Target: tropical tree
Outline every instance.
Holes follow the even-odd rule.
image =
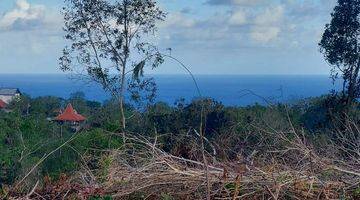
[[[134,81],[140,85],[146,79],[142,79],[143,75],[143,67],[148,66],[154,68],[160,65],[164,61],[156,46],[152,44],[150,38],[157,29],[155,24],[159,21],[164,20],[165,14],[158,6],[155,0],[64,0],[66,5],[63,10],[65,22],[64,29],[66,33],[65,37],[70,43],[64,48],[62,57],[60,59],[60,66],[63,71],[69,71],[101,84],[104,89],[119,100],[121,116],[120,123],[124,130],[126,126],[124,107],[124,98],[126,91],[127,82]]]
[[[343,87],[342,98],[347,108],[360,94],[360,80],[359,78],[360,62],[360,0],[339,0],[331,15],[332,17],[331,22],[325,26],[325,31],[319,44],[320,50],[324,55],[327,62],[332,66],[331,73],[333,80],[337,79],[340,75],[343,80]]]

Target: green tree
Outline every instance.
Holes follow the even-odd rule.
[[[38,97],[34,99],[31,99],[30,106],[30,114],[34,114],[39,116],[44,115],[47,117],[54,117],[59,113],[55,112],[61,107],[63,101],[61,98],[49,96],[44,96],[46,97]]]
[[[149,35],[153,34],[156,30],[156,22],[165,19],[165,13],[159,9],[157,3],[153,0],[116,0],[112,1],[102,0],[65,0],[65,4],[64,13],[66,38],[72,44],[63,50],[63,55],[60,59],[60,63],[62,71],[72,71],[74,72],[85,71],[90,79],[101,84],[105,90],[109,92],[119,100],[119,104],[121,115],[121,125],[124,130],[126,126],[124,106],[124,99],[127,80],[135,79],[138,80],[143,74],[143,69],[146,65],[154,68],[158,66],[163,62],[163,58],[154,45],[149,42]]]
[[[360,94],[360,83],[359,79],[360,61],[360,0],[338,0],[338,3],[331,15],[332,17],[331,22],[325,26],[325,31],[319,44],[320,50],[324,55],[325,58],[332,67],[331,72],[333,80],[337,79],[340,74],[343,80],[343,90],[342,94],[344,104],[348,107]]]

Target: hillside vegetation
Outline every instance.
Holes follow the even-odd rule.
[[[155,0],[64,0],[63,14],[64,18],[63,31],[66,42],[59,61],[59,67],[62,71],[73,74],[79,79],[98,83],[113,99],[103,103],[87,101],[82,93],[72,94],[70,100],[51,97],[30,98],[24,95],[0,112],[0,198],[7,199],[155,199],[169,200],[174,199],[275,199],[360,199],[360,111],[359,106],[360,90],[360,0],[338,0],[319,44],[319,49],[330,66],[330,75],[334,82],[341,78],[342,87],[340,91],[333,91],[331,95],[303,100],[290,104],[253,105],[245,107],[228,107],[209,98],[203,98],[191,69],[170,53],[172,49],[167,47],[165,54],[157,45],[157,38],[152,38],[167,14]],[[145,68],[155,69],[169,59],[187,72],[192,78],[199,98],[187,103],[182,99],[171,105],[154,101],[157,89],[153,78],[144,77]],[[70,123],[59,123],[53,120],[60,108],[64,108],[70,102],[79,113],[87,117],[86,122],[76,127]],[[215,59],[226,59],[225,55],[218,55]],[[224,73],[219,65],[217,73]],[[237,48],[235,43],[230,46]]]
[[[143,112],[126,105],[128,124],[126,133],[120,131],[117,102],[109,101],[103,104],[85,100],[81,93],[76,93],[68,100],[52,97],[41,97],[33,99],[24,96],[21,100],[10,105],[12,112],[0,114],[0,157],[1,169],[0,173],[1,195],[6,198],[28,197],[34,199],[125,199],[194,199],[206,198],[209,192],[213,199],[262,199],[266,198],[281,199],[355,199],[360,198],[360,135],[358,123],[358,105],[354,104],[346,121],[340,120],[342,115],[338,114],[336,104],[329,104],[334,99],[328,96],[300,101],[294,104],[258,105],[243,107],[227,107],[211,99],[195,100],[189,103],[178,101],[173,107],[163,103],[150,104]],[[68,125],[49,121],[48,118],[56,116],[55,111],[69,102],[81,113],[89,118],[78,133]],[[201,106],[204,113],[204,139],[199,132]]]

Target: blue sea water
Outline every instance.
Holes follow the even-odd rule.
[[[328,93],[332,90],[339,88],[339,84],[333,85],[331,79],[325,75],[303,75],[299,76],[291,75],[194,75],[197,81],[203,97],[211,97],[218,101],[230,106],[244,106],[257,103],[266,105],[266,101],[277,102],[292,102],[303,98],[319,96]],[[87,99],[102,102],[111,97],[103,91],[100,86],[94,83],[86,83],[80,80],[75,80],[66,75],[52,74],[33,75],[23,74],[0,74],[0,87],[6,87],[19,88],[22,92],[34,97],[51,95],[60,97],[67,98],[74,92],[81,91],[85,93]],[[184,98],[189,101],[198,96],[196,88],[190,76],[186,75],[154,75],[158,87],[158,91],[156,100],[165,102],[172,106],[177,99]]]

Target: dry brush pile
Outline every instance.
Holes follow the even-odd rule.
[[[320,151],[309,143],[302,132],[291,128],[288,132],[266,131],[258,128],[258,132],[278,141],[277,146],[265,147],[265,151],[254,153],[251,156],[234,161],[220,161],[212,155],[212,150],[205,154],[209,165],[203,164],[201,157],[195,161],[175,156],[163,151],[155,138],[151,140],[140,136],[129,135],[126,144],[126,148],[113,151],[108,155],[109,163],[102,185],[106,193],[114,197],[125,199],[137,194],[147,199],[156,199],[170,197],[177,199],[205,199],[208,192],[212,199],[342,199],[355,199],[360,198],[360,150],[359,137],[360,133],[355,124],[349,123],[346,130],[336,132],[338,142],[329,144],[328,149]]]
[[[213,199],[360,199],[360,131],[355,123],[348,123],[345,130],[337,131],[334,135],[335,139],[328,143],[327,149],[318,148],[310,143],[303,132],[291,128],[287,131],[266,130],[253,126],[262,137],[269,138],[277,142],[270,145],[263,141],[259,151],[255,151],[249,156],[230,161],[221,160],[213,155],[216,150],[210,149],[217,145],[208,145],[209,153],[205,151],[207,162],[207,166],[202,159],[187,159],[175,156],[163,150],[157,138],[146,138],[142,136],[133,134],[127,134],[124,148],[109,151],[99,159],[102,166],[93,171],[86,165],[77,175],[70,179],[63,178],[61,185],[53,183],[53,187],[59,189],[53,196],[49,196],[51,188],[40,189],[34,188],[25,198],[32,199],[65,199],[70,198],[87,199],[91,196],[107,196],[117,199],[205,199],[209,196]],[[187,142],[194,144],[192,148],[197,148],[195,140]],[[124,137],[120,133],[118,137]],[[67,187],[61,188],[64,184]],[[202,148],[199,143],[198,148]]]

